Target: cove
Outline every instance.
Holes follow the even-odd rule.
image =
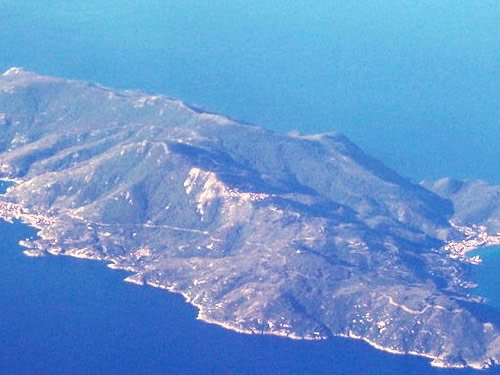
[[[471,271],[472,279],[479,285],[477,289],[474,290],[474,293],[486,298],[488,300],[488,304],[498,309],[500,315],[500,287],[499,283],[500,279],[499,277],[500,263],[500,246],[496,246],[492,247],[486,247],[470,252],[468,255],[472,256],[479,255],[483,261],[478,265],[473,266]]]

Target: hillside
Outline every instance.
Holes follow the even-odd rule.
[[[24,244],[31,256],[47,253],[104,260],[133,273],[126,280],[163,288],[182,294],[200,310],[200,318],[241,332],[277,334],[295,338],[318,339],[336,335],[360,338],[383,350],[430,357],[435,365],[484,367],[500,360],[500,338],[497,321],[485,321],[480,300],[470,295],[466,261],[450,257],[444,244],[464,240],[464,235],[449,220],[463,214],[462,225],[482,224],[484,220],[466,212],[460,202],[433,185],[435,193],[402,177],[366,154],[344,136],[336,133],[307,136],[280,134],[190,107],[178,100],[136,91],[117,91],[89,83],[42,76],[14,68],[0,76],[0,178],[17,181],[2,198],[2,217],[19,217],[40,228],[40,240]],[[498,220],[498,209],[489,221]]]

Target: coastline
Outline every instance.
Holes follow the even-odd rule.
[[[449,241],[444,244],[443,249],[448,252],[450,257],[455,259],[459,259],[465,262],[473,264],[478,264],[482,262],[481,258],[477,255],[470,257],[466,254],[479,249],[494,246],[500,246],[500,232],[495,235],[488,234],[486,227],[479,225],[473,225],[469,227],[464,226],[460,226],[450,222],[453,227],[463,234],[465,238],[460,241]]]
[[[267,331],[246,329],[228,322],[211,319],[205,314],[203,305],[193,302],[191,298],[185,293],[164,285],[152,282],[144,282],[133,277],[137,275],[131,275],[123,280],[126,282],[138,285],[159,288],[182,296],[185,302],[193,306],[198,310],[197,319],[205,323],[215,325],[241,334],[252,335],[268,335],[282,337],[294,340],[301,340],[314,341],[327,340],[331,337],[338,337],[362,341],[374,348],[381,351],[395,355],[408,355],[425,358],[431,360],[429,363],[432,367],[446,369],[463,369],[469,367],[476,370],[483,370],[491,367],[492,364],[474,363],[469,363],[468,365],[450,364],[438,356],[434,356],[430,354],[413,351],[406,352],[392,348],[383,346],[365,337],[355,334],[350,330],[346,333],[333,333],[332,336],[300,336],[288,331],[280,330],[269,330]],[[115,269],[120,269],[133,272],[131,269],[109,267]]]
[[[144,282],[140,277],[139,270],[125,265],[119,265],[118,260],[91,255],[92,250],[87,248],[71,250],[61,254],[61,247],[55,243],[53,238],[44,235],[41,231],[49,226],[57,225],[59,219],[45,215],[35,215],[28,212],[19,204],[0,200],[0,219],[13,223],[15,219],[21,221],[22,223],[38,230],[37,235],[38,239],[55,246],[45,248],[41,248],[29,240],[20,240],[19,245],[24,248],[23,254],[30,257],[40,257],[49,254],[55,256],[65,256],[82,259],[105,261],[110,269],[126,271],[132,273],[122,281],[134,284],[162,289],[171,293],[180,294],[187,304],[194,306],[197,310],[197,319],[205,323],[216,325],[231,331],[248,335],[269,335],[282,337],[294,340],[306,340],[310,341],[325,340],[331,336],[311,335],[301,336],[289,331],[281,329],[257,330],[248,329],[228,321],[222,321],[209,318],[203,305],[195,302],[188,294],[171,287],[155,282]],[[383,346],[363,336],[357,335],[349,330],[345,332],[332,333],[332,337],[340,337],[360,340],[377,349],[395,355],[410,355],[430,359],[430,365],[437,368],[444,368],[453,369],[469,367],[476,370],[486,369],[491,367],[495,363],[483,362],[470,362],[465,365],[449,363],[439,356],[412,351],[405,352],[397,349]],[[467,236],[462,245],[458,241],[452,243],[451,247],[446,248],[450,243],[445,244],[444,249],[459,249],[460,251],[450,251],[450,257],[459,259],[467,262],[466,253],[484,247],[500,244],[500,236],[494,236],[484,235],[484,231],[469,231],[472,235]],[[493,240],[493,244],[488,243]]]
[[[500,294],[498,291],[498,277],[493,279],[487,276],[490,275],[498,275],[498,268],[500,265],[500,245],[494,245],[490,246],[484,247],[475,250],[472,252],[474,257],[480,257],[483,261],[479,267],[474,267],[471,271],[471,279],[477,284],[477,288],[474,290],[474,294],[485,300],[487,304],[497,309],[500,309]]]

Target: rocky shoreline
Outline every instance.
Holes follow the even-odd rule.
[[[135,91],[117,91],[89,83],[42,76],[16,69],[0,77],[0,112],[4,121],[0,138],[0,176],[17,181],[0,199],[0,216],[7,220],[20,220],[38,229],[38,239],[22,241],[27,256],[50,254],[106,261],[111,268],[133,272],[126,281],[163,288],[183,295],[187,302],[199,308],[199,319],[245,333],[273,334],[309,340],[341,335],[361,339],[382,350],[431,357],[435,365],[485,367],[500,361],[500,333],[497,326],[480,316],[478,299],[471,296],[467,273],[475,259],[467,260],[466,253],[475,247],[496,243],[498,236],[490,234],[498,221],[496,211],[487,208],[494,203],[497,188],[479,184],[438,183],[442,193],[453,193],[461,203],[411,182],[364,153],[346,137],[336,132],[312,136],[284,135],[234,121],[223,116],[204,113],[176,100]],[[475,213],[463,202],[473,198]],[[470,209],[461,216],[460,207]],[[456,187],[465,186],[457,196]],[[485,194],[475,194],[476,186]]]
[[[93,249],[80,249],[62,250],[63,244],[57,243],[53,237],[47,237],[42,234],[38,240],[30,241],[31,240],[20,241],[20,245],[26,249],[22,252],[27,256],[34,257],[45,256],[49,254],[54,256],[63,255],[78,258],[110,262],[107,267],[132,272],[124,281],[143,286],[145,285],[166,290],[166,291],[182,295],[187,303],[191,304],[198,309],[198,319],[209,324],[214,324],[242,334],[263,334],[274,335],[296,340],[322,340],[330,338],[316,331],[311,335],[297,335],[289,325],[276,329],[271,322],[264,322],[268,329],[245,328],[245,326],[236,324],[230,321],[214,320],[205,311],[205,306],[197,302],[187,293],[167,285],[152,281],[144,281],[139,270],[132,266],[125,266],[113,259],[99,256]],[[498,236],[489,236],[484,227],[478,226],[468,228],[455,226],[465,235],[463,241],[454,241],[443,246],[443,250],[447,251],[450,257],[475,264],[480,263],[472,261],[466,256],[467,252],[474,250],[480,247],[498,244]],[[392,354],[403,355],[413,355],[428,358],[432,366],[442,368],[460,368],[471,367],[477,369],[482,369],[494,364],[481,362],[462,364],[448,362],[439,356],[417,351],[405,351],[381,345],[374,341],[348,330],[344,333],[334,333],[333,336],[349,338],[364,341],[375,348]],[[57,227],[58,219],[49,216],[29,213],[18,204],[0,200],[0,218],[11,223],[15,220],[19,220],[32,227],[41,230],[51,227]]]

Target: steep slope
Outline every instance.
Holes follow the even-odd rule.
[[[460,240],[463,235],[448,223],[453,211],[451,202],[403,178],[362,152],[344,136],[334,133],[315,136],[282,135],[213,114],[198,111],[174,99],[132,91],[115,91],[91,84],[37,75],[14,68],[0,76],[0,177],[17,180],[2,199],[2,217],[21,217],[40,228],[41,239],[27,245],[30,255],[49,253],[108,260],[113,266],[134,272],[127,280],[161,287],[183,294],[189,302],[199,307],[201,318],[243,332],[269,333],[311,339],[340,335],[361,338],[382,349],[431,357],[435,365],[484,367],[499,360],[497,322],[485,322],[471,306],[478,302],[468,294],[466,277],[467,264],[449,257],[443,247],[445,240]]]
[[[452,201],[454,206],[454,213],[452,217],[453,221],[460,225],[468,226],[475,225],[484,225],[490,233],[500,233],[500,187],[491,185],[481,180],[471,180],[463,181],[447,178],[432,182],[422,182],[423,186],[441,196]]]

